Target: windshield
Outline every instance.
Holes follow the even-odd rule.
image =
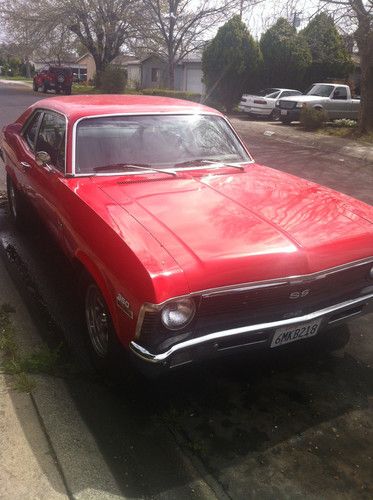
[[[311,95],[323,97],[329,97],[335,87],[332,85],[326,85],[322,84],[324,85],[316,85],[312,86],[310,90],[307,93],[307,95]]]
[[[198,164],[206,166],[212,162],[223,163],[247,162],[251,160],[230,127],[222,117],[210,115],[148,115],[144,116],[110,116],[84,119],[77,125],[76,144],[76,173],[88,174],[103,171],[111,173],[122,173],[127,169],[132,172],[135,166],[160,167],[164,169]]]

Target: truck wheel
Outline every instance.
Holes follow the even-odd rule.
[[[34,81],[33,84],[33,91],[37,92],[38,91],[38,87],[36,83]]]
[[[43,83],[42,87],[42,91],[43,93],[47,93],[48,91],[48,87],[46,83]]]

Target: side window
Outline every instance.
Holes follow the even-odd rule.
[[[64,117],[54,112],[45,112],[39,131],[35,151],[45,151],[51,156],[51,164],[63,173],[65,170],[65,143],[66,125]]]
[[[35,151],[35,144],[36,136],[40,120],[41,115],[41,111],[37,111],[33,116],[30,121],[27,125],[25,130],[23,133],[23,135],[28,145],[32,151]]]
[[[347,89],[344,87],[337,87],[334,92],[333,97],[334,99],[343,100],[347,100]]]
[[[301,95],[301,92],[297,91],[283,91],[282,95],[280,96],[282,97],[286,97],[290,96]]]

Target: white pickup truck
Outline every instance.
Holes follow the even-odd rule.
[[[280,119],[284,124],[289,124],[293,121],[298,121],[300,116],[301,109],[304,107],[310,107],[320,110],[325,110],[330,120],[343,118],[354,119],[358,118],[360,103],[360,99],[352,99],[350,89],[347,85],[324,83],[314,83],[306,95],[295,96],[279,99],[275,105],[280,112]]]

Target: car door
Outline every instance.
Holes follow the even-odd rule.
[[[41,217],[54,235],[58,240],[62,240],[61,232],[62,228],[60,209],[62,202],[64,186],[61,181],[64,179],[65,169],[66,118],[63,115],[54,111],[45,110],[42,116],[35,143],[35,153],[32,162],[32,166],[29,172],[30,183],[32,191],[32,197],[35,205]],[[47,154],[49,159],[43,162],[38,159],[41,152]]]
[[[346,118],[350,118],[352,110],[349,108],[349,104],[347,100],[347,91],[346,87],[336,87],[331,97],[331,99],[329,115],[331,119]]]
[[[25,124],[19,135],[15,134],[12,146],[14,153],[11,157],[12,166],[11,166],[15,176],[18,188],[22,191],[33,204],[35,203],[33,196],[33,192],[30,181],[31,181],[30,175],[33,164],[35,160],[35,145],[38,132],[43,115],[43,110],[35,110]]]

